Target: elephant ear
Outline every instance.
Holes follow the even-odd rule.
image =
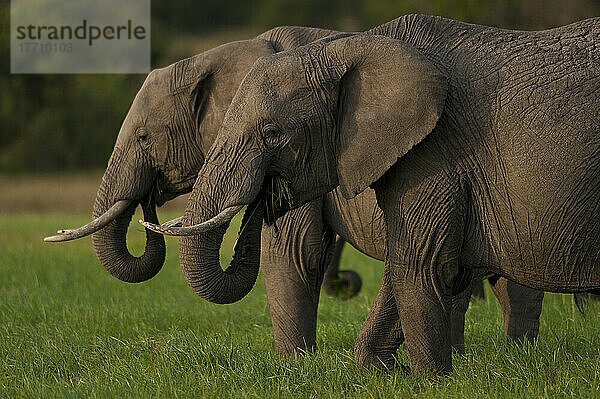
[[[187,111],[196,131],[211,131],[210,140],[216,132],[240,83],[258,58],[276,52],[271,43],[261,38],[230,42],[177,63],[173,71],[172,81],[174,85],[174,91],[184,92],[187,96]],[[204,119],[209,115],[209,120]]]
[[[339,82],[339,93],[337,107],[337,128],[338,142],[337,157],[339,182],[343,195],[347,198],[352,198],[376,181],[394,164],[433,130],[443,111],[447,90],[447,82],[444,76],[418,51],[404,42],[377,35],[358,35],[330,42],[328,54],[332,54],[343,66]]]

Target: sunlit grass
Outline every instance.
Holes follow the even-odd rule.
[[[583,318],[575,307],[571,296],[552,294],[545,298],[539,343],[522,349],[504,346],[499,307],[487,289],[487,300],[473,302],[467,316],[466,335],[467,355],[454,358],[455,371],[448,377],[437,381],[394,374],[367,373],[357,368],[352,353],[355,338],[378,290],[381,278],[381,264],[350,250],[344,252],[343,267],[358,270],[364,281],[362,293],[348,302],[322,296],[319,318],[318,353],[299,359],[277,359],[272,344],[272,331],[262,278],[247,297],[233,305],[213,305],[196,297],[186,284],[179,268],[176,239],[167,239],[168,254],[166,266],[153,280],[139,284],[125,284],[111,277],[98,264],[88,239],[62,244],[43,244],[42,238],[60,228],[81,225],[89,218],[58,215],[0,216],[0,397],[219,397],[366,397],[581,397],[600,396],[600,337],[595,327],[600,320],[600,311],[593,305]],[[143,247],[143,229],[132,223],[131,246],[138,255]],[[228,262],[240,219],[229,229],[223,261]],[[398,357],[406,364],[406,354],[402,348]],[[179,215],[160,215],[163,221]]]

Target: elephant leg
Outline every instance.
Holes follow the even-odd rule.
[[[396,189],[394,185],[375,187],[378,202],[386,217],[388,252],[386,258],[386,266],[389,270],[412,372],[416,374],[430,373],[445,374],[452,371],[451,328],[452,290],[458,293],[469,272],[460,262],[463,240],[465,216],[469,208],[459,180],[454,176],[443,175],[422,182],[422,186],[405,191]]]
[[[473,281],[472,288],[472,292],[471,296],[475,298],[481,299],[485,299],[484,282],[483,276],[482,278]]]
[[[452,369],[451,334],[452,280],[458,273],[457,254],[447,249],[444,240],[437,242],[430,242],[436,246],[428,248],[416,257],[390,256],[389,265],[392,275],[393,292],[396,299],[398,312],[401,321],[412,372],[416,374],[421,374],[430,372],[442,374],[450,373]]]
[[[396,366],[394,356],[400,346],[404,341],[404,337],[391,282],[389,272],[386,268],[381,288],[357,339],[354,351],[357,364],[366,369],[393,370]],[[483,272],[475,272],[471,282],[464,291],[452,297],[452,306],[450,324],[452,349],[462,355],[465,351],[464,336],[465,315],[469,305],[472,289],[483,277]]]
[[[389,270],[386,267],[381,288],[362,328],[356,341],[354,350],[355,360],[360,367],[367,369],[393,370],[396,364],[394,356],[397,350],[404,341],[404,337],[390,278]]]
[[[333,249],[334,233],[323,228],[321,200],[317,200],[290,211],[276,221],[272,226],[264,225],[262,235],[261,265],[273,327],[276,351],[280,355],[291,355],[314,350],[316,343],[317,310],[321,285],[327,262]]]
[[[472,273],[472,277],[469,285],[461,292],[452,297],[451,324],[451,344],[453,351],[459,354],[465,354],[464,328],[465,324],[465,316],[469,306],[471,297],[474,296],[474,293],[482,283],[485,272],[480,269],[475,269]]]
[[[421,282],[408,275],[403,271],[398,271],[398,266],[394,264],[392,277],[394,294],[396,298],[398,313],[401,319],[412,372],[416,374],[421,374],[430,372],[443,374],[450,373],[452,369],[450,318],[451,314],[451,294],[450,290],[445,291],[441,284],[434,283],[435,288],[431,287],[427,287]],[[441,290],[436,292],[436,288]]]
[[[349,299],[357,295],[360,291],[362,285],[362,281],[359,274],[351,270],[339,270],[339,266],[343,249],[345,244],[345,240],[339,236],[336,237],[332,255],[329,259],[322,286],[327,294],[330,296],[335,296],[344,299]]]
[[[513,343],[520,345],[527,341],[531,343],[538,336],[544,292],[525,287],[505,278],[495,275],[489,278],[490,285],[494,294],[498,300],[501,306],[503,314],[505,338],[507,343]]]
[[[452,304],[450,324],[451,332],[451,346],[453,351],[460,354],[464,354],[465,352],[464,332],[465,316],[468,309],[475,279],[473,279],[470,285],[462,292],[452,297]]]

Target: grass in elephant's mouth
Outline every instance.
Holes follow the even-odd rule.
[[[176,238],[167,237],[168,257],[162,271],[150,281],[135,285],[123,283],[111,277],[100,266],[93,252],[89,238],[63,244],[43,244],[40,232],[51,231],[58,225],[79,225],[90,219],[86,212],[80,216],[58,215],[0,215],[0,376],[0,397],[237,397],[285,398],[322,397],[434,397],[587,397],[600,395],[600,334],[596,331],[600,320],[599,304],[586,309],[586,318],[579,314],[569,295],[548,294],[544,303],[539,344],[522,349],[506,346],[503,341],[502,318],[498,304],[487,289],[487,300],[473,302],[467,315],[466,332],[467,355],[454,357],[455,372],[438,382],[395,374],[370,373],[359,370],[353,360],[354,341],[377,293],[382,279],[382,265],[349,248],[343,253],[342,268],[356,270],[363,278],[361,294],[347,302],[321,295],[316,354],[300,359],[278,359],[273,351],[271,322],[262,279],[244,300],[229,306],[212,305],[196,297],[186,284],[180,272]],[[237,216],[225,237],[223,263],[228,264],[239,221]],[[144,230],[132,230],[130,245],[137,255],[143,250]],[[406,353],[403,347],[399,352],[400,362],[407,364]],[[177,216],[177,212],[163,215],[165,219]]]
[[[292,196],[291,191],[287,182],[280,176],[276,176],[271,180],[272,184],[272,196],[271,201],[279,207],[288,206],[292,206]]]
[[[280,176],[271,176],[266,178],[263,187],[263,191],[265,194],[265,206],[266,204],[265,218],[268,224],[272,224],[276,219],[292,207],[293,203],[292,194],[288,183]]]
[[[256,201],[256,205],[249,205],[245,212],[251,212],[250,216],[246,218],[247,222],[241,226],[237,236],[238,238],[241,236],[253,214],[257,211],[258,207],[264,205],[265,209],[264,218],[268,224],[272,224],[277,218],[291,208],[292,202],[291,192],[287,183],[284,179],[278,176],[274,176],[267,178],[263,186],[261,194],[264,198],[264,204],[262,200]]]

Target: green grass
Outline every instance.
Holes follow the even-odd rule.
[[[394,374],[369,373],[359,370],[353,360],[352,348],[357,334],[379,287],[381,276],[381,265],[349,249],[344,251],[343,266],[360,272],[364,280],[363,291],[355,298],[346,302],[323,296],[321,300],[318,333],[318,353],[299,359],[277,359],[273,350],[271,325],[262,280],[246,298],[237,304],[223,306],[210,304],[195,296],[187,286],[179,270],[176,239],[167,239],[168,257],[163,270],[151,281],[135,285],[123,283],[109,276],[97,262],[88,239],[62,244],[43,244],[42,237],[60,228],[78,225],[87,221],[87,216],[33,215],[0,215],[0,397],[257,397],[261,398],[300,397],[519,397],[600,397],[600,335],[597,331],[600,313],[592,306],[584,319],[576,310],[571,296],[550,294],[545,298],[539,343],[522,349],[504,346],[499,307],[489,291],[486,301],[473,302],[467,316],[466,333],[467,355],[454,358],[454,374],[437,381]],[[142,228],[135,226],[130,245],[139,254],[143,241]],[[231,228],[227,240],[229,249],[236,236]],[[399,359],[406,364],[406,355],[402,348]]]

